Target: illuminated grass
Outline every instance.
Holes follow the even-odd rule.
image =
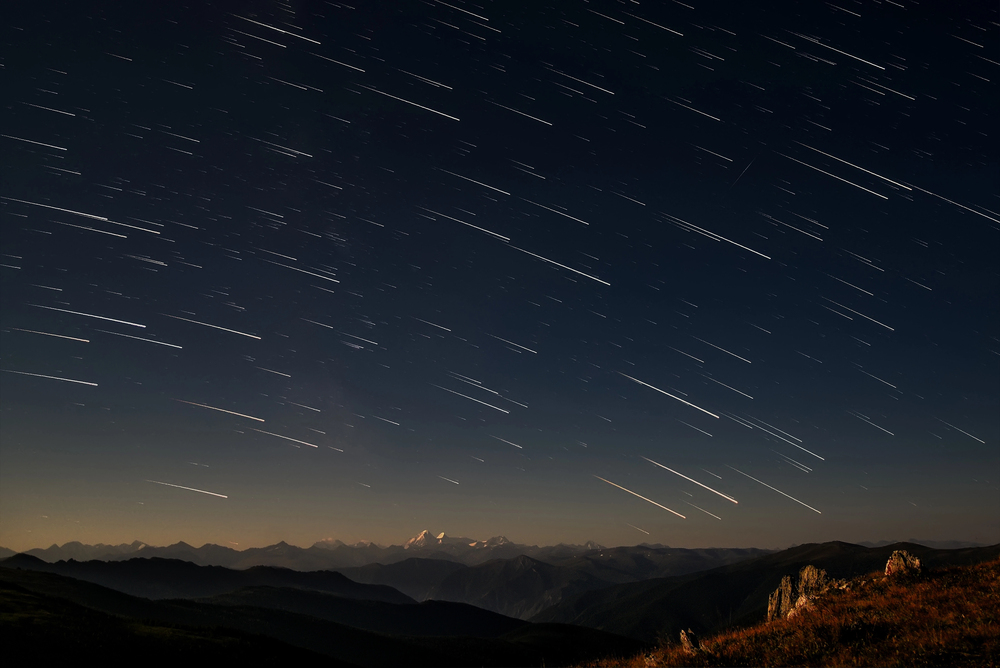
[[[804,611],[792,618],[725,633],[702,641],[707,652],[686,655],[677,643],[622,661],[608,660],[587,665],[596,666],[888,666],[923,666],[936,665],[993,666],[1000,662],[1000,559],[977,565],[942,569],[917,577],[885,578],[880,572],[852,580],[848,590],[836,590],[817,600],[815,609]]]

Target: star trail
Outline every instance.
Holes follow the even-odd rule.
[[[519,542],[632,544],[639,538],[675,546],[777,546],[822,540],[937,539],[1000,541],[1000,213],[997,140],[1000,64],[997,7],[990,3],[641,2],[621,0],[360,3],[260,0],[249,3],[39,3],[8,8],[3,22],[0,216],[0,543],[15,550],[65,542],[311,543],[324,537],[394,543],[428,526],[479,539],[504,534]]]

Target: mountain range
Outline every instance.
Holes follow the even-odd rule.
[[[550,563],[609,548],[592,541],[581,544],[562,544],[542,547],[515,543],[503,535],[481,540],[437,534],[425,530],[398,545],[382,546],[368,540],[349,544],[333,538],[318,541],[306,549],[281,542],[265,547],[240,550],[209,543],[197,548],[182,541],[168,546],[153,546],[141,541],[116,545],[97,544],[89,545],[75,541],[43,548],[33,548],[23,552],[50,563],[70,559],[81,561],[95,560],[110,561],[156,557],[182,560],[197,564],[242,569],[258,566],[271,566],[303,570],[324,570],[366,566],[370,564],[388,565],[416,557],[446,560],[472,566],[494,559],[508,559],[523,555]],[[860,542],[864,547],[882,547],[901,542],[912,543],[939,549],[955,549],[985,546],[967,541],[941,541],[911,539],[904,541]],[[15,551],[0,546],[0,559],[15,555]],[[640,544],[637,548],[663,549],[668,547],[660,544]]]
[[[240,550],[209,543],[197,548],[184,542],[158,547],[139,541],[117,545],[87,545],[76,541],[44,548],[35,548],[23,552],[50,563],[66,560],[87,561],[91,560],[120,561],[135,558],[152,558],[179,559],[200,565],[242,569],[258,566],[271,566],[303,570],[325,570],[363,566],[376,563],[389,564],[417,556],[455,561],[468,566],[499,558],[512,558],[523,554],[541,559],[558,558],[603,548],[598,543],[588,542],[583,545],[559,545],[542,547],[517,544],[502,536],[481,540],[435,534],[425,530],[400,545],[383,546],[367,541],[349,545],[335,539],[322,540],[305,549],[282,542],[265,547]],[[14,551],[0,547],[0,558],[14,556]]]
[[[357,568],[342,568],[337,570],[357,582],[388,585],[418,600],[433,599],[466,603],[521,619],[527,619],[569,596],[615,584],[640,582],[647,579],[684,575],[768,554],[766,550],[730,548],[684,549],[667,547],[636,546],[632,547],[601,548],[574,553],[564,549],[538,553],[534,556],[522,554],[506,559],[495,559],[469,566],[442,559],[412,558],[386,565],[372,564]]]
[[[82,561],[71,559],[50,563],[26,553],[0,560],[0,605],[6,612],[1,641],[17,644],[46,634],[79,651],[94,647],[95,637],[110,645],[120,636],[128,646],[150,649],[151,638],[171,637],[193,653],[234,646],[235,656],[259,646],[261,656],[279,655],[282,642],[300,651],[357,666],[565,665],[644,651],[663,638],[675,639],[682,628],[705,634],[756,623],[764,619],[768,596],[783,578],[810,563],[840,579],[881,569],[892,551],[905,548],[930,567],[980,563],[1000,556],[1000,545],[946,550],[905,543],[874,547],[838,542],[802,545],[778,552],[753,549],[719,548],[692,550],[649,545],[586,549],[582,546],[528,547],[536,556],[525,554],[464,564],[455,557],[459,554],[474,562],[490,549],[514,549],[508,540],[476,541],[423,532],[396,550],[370,545],[297,548],[283,544],[236,554],[309,563],[319,553],[349,549],[405,555],[401,560],[328,570],[299,571],[271,565],[236,569],[152,556]],[[210,554],[210,549],[170,546],[179,553]],[[152,555],[144,545],[131,553]],[[26,626],[14,633],[14,623]]]
[[[233,656],[253,659],[281,657],[281,646],[287,647],[286,659],[323,659],[325,664],[379,668],[394,666],[524,666],[567,665],[611,654],[621,656],[643,650],[645,643],[608,633],[562,624],[532,624],[462,604],[432,601],[419,604],[413,601],[396,603],[349,598],[307,588],[331,574],[318,572],[316,581],[299,580],[300,587],[250,586],[208,597],[152,600],[61,574],[34,569],[58,570],[81,562],[46,563],[24,554],[0,562],[0,641],[8,654],[70,660],[82,651],[109,651],[124,647],[135,651],[130,656],[149,656],[152,650],[167,656]],[[165,560],[153,559],[145,572],[148,577],[163,579],[158,569],[182,578],[173,586],[190,589],[191,573]],[[188,565],[203,572],[192,579],[233,577],[214,568]],[[102,562],[112,571],[127,566],[130,562]],[[384,588],[358,584],[378,592]]]
[[[102,549],[78,544],[14,555],[3,562],[9,567],[56,573],[150,599],[208,597],[246,587],[293,587],[322,591],[348,597],[399,603],[433,600],[467,604],[525,621],[567,597],[617,584],[638,582],[652,578],[680,576],[767,554],[767,550],[731,548],[686,549],[644,546],[605,548],[592,544],[581,546],[559,545],[545,548],[517,545],[502,537],[483,542],[423,532],[403,545],[386,548],[371,545],[298,548],[284,543],[238,552],[214,545],[195,548],[182,543],[164,548],[139,547],[130,554],[122,549],[102,553],[109,559],[44,561],[39,553],[51,558],[64,550],[77,555]],[[388,556],[404,556],[403,560],[346,567],[333,565],[373,555]],[[322,558],[343,551],[351,558]],[[461,556],[472,566],[458,561]],[[487,558],[499,554],[514,556]],[[369,587],[367,594],[358,588]]]

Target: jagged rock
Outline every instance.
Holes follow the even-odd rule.
[[[772,621],[776,619],[791,618],[802,611],[816,608],[814,601],[822,595],[833,589],[843,589],[847,587],[847,582],[843,580],[830,579],[825,571],[812,565],[808,565],[800,570],[797,587],[798,596],[793,601],[792,580],[788,575],[783,578],[781,584],[769,598],[767,621]]]
[[[807,565],[800,570],[798,582],[798,597],[792,609],[788,611],[786,618],[791,618],[805,609],[814,609],[813,600],[818,597],[828,589],[832,583],[829,580],[825,571],[812,565]]]
[[[784,576],[778,588],[770,595],[768,605],[767,620],[771,621],[785,618],[793,606],[792,595],[792,580],[790,576]]]
[[[698,639],[691,629],[686,630],[688,631],[681,630],[680,635],[680,640],[683,651],[688,654],[696,654],[702,651],[702,648]]]
[[[827,574],[825,570],[819,569],[812,565],[808,565],[801,569],[799,576],[798,589],[799,599],[813,597],[819,594],[825,589],[828,582]]]
[[[922,571],[920,560],[916,557],[903,550],[898,550],[893,552],[886,564],[885,573],[886,576],[913,574],[918,574]]]

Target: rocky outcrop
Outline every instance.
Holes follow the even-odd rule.
[[[842,589],[847,586],[846,581],[828,578],[826,571],[819,569],[812,565],[808,565],[799,572],[795,598],[793,598],[792,578],[786,575],[779,586],[769,597],[768,613],[767,620],[791,618],[805,610],[816,608],[814,601],[833,588]]]
[[[832,582],[827,576],[826,572],[811,565],[807,565],[800,572],[798,586],[798,597],[792,609],[788,611],[786,618],[791,618],[802,611],[815,608],[813,601],[829,588]]]
[[[790,619],[807,610],[815,609],[815,601],[831,589],[848,589],[848,581],[829,578],[824,570],[808,565],[801,569],[798,577],[796,590],[793,595],[793,579],[788,576],[783,577],[780,585],[769,597],[767,620]],[[906,575],[918,575],[922,572],[920,559],[903,550],[897,550],[892,553],[886,565],[885,577],[896,577]]]
[[[767,616],[767,621],[771,621],[785,618],[794,605],[792,597],[793,588],[791,576],[784,576],[778,588],[769,597]]]
[[[799,598],[816,596],[824,590],[831,582],[828,578],[825,570],[819,569],[812,565],[808,565],[801,569],[799,576],[798,589]]]
[[[891,576],[906,575],[919,575],[922,569],[920,559],[903,550],[898,550],[893,552],[886,564],[885,573],[887,577]]]

